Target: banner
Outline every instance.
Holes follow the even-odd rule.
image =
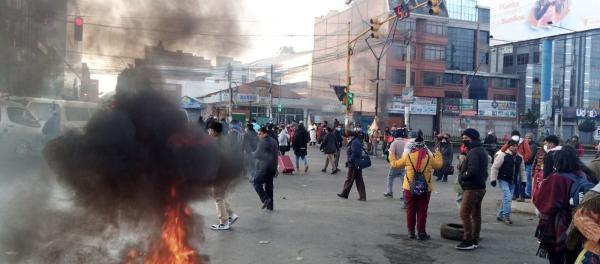
[[[517,118],[517,106],[516,102],[512,101],[504,101],[482,100],[478,100],[478,115],[481,116],[494,117],[498,117]]]
[[[437,98],[421,97],[414,97],[415,100],[414,103],[410,104],[410,113],[417,115],[437,115]],[[394,96],[391,103],[388,106],[388,113],[402,114],[404,113],[404,109],[406,105],[402,102],[403,96]]]
[[[472,99],[461,99],[461,109],[460,116],[476,116],[477,114],[476,108],[475,105],[476,100]]]

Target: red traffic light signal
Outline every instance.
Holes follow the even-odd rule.
[[[394,8],[395,13],[399,19],[403,19],[409,16],[410,12],[408,5],[409,4],[403,3]]]
[[[74,20],[74,37],[75,41],[82,41],[83,35],[83,26],[84,22],[82,17],[76,17]]]
[[[76,17],[74,21],[75,25],[78,26],[83,26],[83,18],[81,17]]]

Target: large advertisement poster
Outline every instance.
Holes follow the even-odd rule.
[[[517,41],[529,39],[541,38],[554,35],[569,33],[573,30],[578,31],[591,29],[600,27],[600,17],[598,14],[598,7],[600,1],[596,0],[500,0],[491,2],[491,30],[494,38],[509,41]]]
[[[410,113],[417,115],[437,115],[437,98],[421,97],[415,97],[415,102],[410,105]],[[388,112],[398,114],[404,113],[404,109],[405,105],[402,101],[402,96],[394,96],[392,100],[391,104],[388,105]]]
[[[517,118],[517,109],[516,102],[512,101],[502,101],[482,100],[478,100],[478,115],[481,116],[494,117],[498,117]]]

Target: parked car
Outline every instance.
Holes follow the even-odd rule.
[[[54,112],[58,112],[60,119],[60,131],[63,132],[70,129],[83,129],[93,114],[100,108],[100,104],[91,102],[77,101],[52,99],[48,98],[30,98],[23,98],[27,101],[26,106],[40,121],[43,126],[48,119],[52,116]]]
[[[43,137],[41,131],[41,124],[31,112],[27,109],[25,105],[6,100],[0,100],[0,153],[7,155],[23,158],[38,152],[42,148]]]

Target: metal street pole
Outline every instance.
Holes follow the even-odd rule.
[[[227,71],[229,87],[229,96],[228,115],[228,121],[231,122],[232,120],[233,101],[233,97],[232,80],[232,69],[231,64],[228,64]]]
[[[269,105],[269,109],[268,114],[269,112],[269,118],[272,123],[273,115],[272,111],[273,107],[273,98],[272,94],[273,82],[273,66],[271,63],[270,70],[270,76],[269,93],[270,101]]]
[[[411,40],[412,36],[411,31],[408,31],[406,42],[407,43],[406,51],[406,55],[405,78],[405,93],[407,97],[411,96],[410,100],[412,100],[413,94],[412,95],[411,78],[412,74],[411,73],[412,50],[411,45]],[[410,128],[410,105],[407,100],[405,103],[404,115],[404,119],[406,128]]]

